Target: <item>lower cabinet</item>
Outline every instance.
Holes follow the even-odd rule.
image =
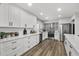
[[[39,43],[39,35],[30,35],[32,36],[27,36],[22,38],[14,39],[13,40],[0,43],[0,56],[14,56],[21,55],[26,52],[30,49],[32,48]]]
[[[19,47],[19,49],[17,49],[17,55],[21,55],[22,54],[28,50],[29,50],[28,45],[28,37],[25,37],[18,39],[18,43],[17,44]]]
[[[69,41],[65,39],[64,44],[67,56],[79,56],[79,54],[72,45]]]
[[[67,56],[69,56],[69,53],[70,49],[69,44],[67,40],[65,40],[64,43],[65,48]]]
[[[47,37],[48,39],[48,32],[43,32],[43,37],[42,35],[43,39],[44,41]]]
[[[74,56],[79,56],[79,54],[73,47],[71,50],[71,55]]]
[[[55,31],[54,36],[55,36],[55,40],[61,41],[60,40],[60,33]]]
[[[16,51],[19,47],[17,45],[17,40],[15,38],[15,40],[4,42],[0,43],[0,47],[1,55],[4,56],[10,55],[12,53],[16,52]]]

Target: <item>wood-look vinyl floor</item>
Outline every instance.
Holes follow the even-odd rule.
[[[66,53],[64,47],[63,42],[60,42],[56,40],[48,39],[46,40],[45,40],[41,43],[31,49],[27,52],[22,55],[23,56],[66,56]]]

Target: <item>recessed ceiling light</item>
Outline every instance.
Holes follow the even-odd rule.
[[[57,10],[58,12],[62,10],[63,9],[59,8]]]
[[[45,19],[48,19],[50,17],[45,17]]]
[[[28,6],[32,6],[32,3],[28,3]]]
[[[41,15],[43,15],[42,11],[40,14]]]
[[[62,15],[58,15],[59,19],[61,16]]]

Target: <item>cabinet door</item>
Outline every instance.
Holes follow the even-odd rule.
[[[79,56],[79,54],[72,46],[71,51],[71,56]]]
[[[1,55],[5,55],[3,56],[9,55],[13,53],[15,53],[18,48],[17,44],[17,40],[13,40],[11,41],[3,42],[0,44],[1,46],[0,45],[1,50],[0,48],[1,54]]]
[[[39,41],[39,35],[40,34],[36,35],[36,42],[38,45]]]
[[[39,42],[39,34],[37,34],[36,37],[36,46]]]
[[[24,40],[24,48],[26,51],[29,50],[28,47],[28,37],[25,37]]]
[[[30,36],[28,39],[28,46],[30,49],[36,45],[35,43],[36,37],[34,36]]]
[[[22,10],[21,11],[21,27],[25,27],[25,23],[27,26],[27,28],[33,28],[33,25],[36,25],[36,17],[33,16]]]
[[[3,27],[8,26],[8,6],[5,4],[1,4],[0,7],[0,26],[2,27],[5,26]]]
[[[47,32],[43,32],[43,40],[45,40],[48,36],[47,37],[48,33]]]
[[[24,50],[24,38],[20,38],[19,40],[18,38],[18,43],[17,44],[19,48],[17,51],[17,55],[20,55],[25,52],[23,52]]]
[[[28,28],[33,28],[33,26],[36,26],[36,17],[32,16],[33,15],[28,15],[28,17],[27,24]]]
[[[28,42],[29,46],[28,44],[28,48],[30,48],[30,49],[34,46],[33,41],[34,43],[33,36],[30,36]]]
[[[2,43],[0,43],[0,56],[6,56],[7,52],[6,54],[6,45],[5,45]]]
[[[27,18],[26,20],[26,15],[24,11],[21,10],[21,27],[25,27],[26,22]]]
[[[29,45],[28,42],[28,37],[24,37],[20,39],[18,39],[18,43],[19,49],[17,51],[17,55],[20,55],[24,53],[29,50],[28,45]]]
[[[13,7],[12,10],[14,10],[14,20],[13,20],[15,28],[16,27],[20,27],[21,25],[21,16],[20,9],[16,7]]]
[[[64,43],[67,55],[69,56],[70,52],[71,51],[69,42],[68,42],[66,39]]]
[[[9,6],[9,26],[18,27],[20,27],[20,9],[14,6]]]
[[[8,10],[9,8],[8,12],[9,10],[9,26],[13,26],[13,22],[14,18],[13,13],[14,13],[11,6],[9,6]]]

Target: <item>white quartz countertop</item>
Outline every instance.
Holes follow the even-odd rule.
[[[0,43],[12,40],[19,39],[25,37],[27,37],[40,34],[41,33],[32,33],[34,34],[29,34],[17,36],[16,37],[12,37],[8,38],[0,39]]]
[[[69,34],[65,34],[65,36],[70,43],[77,52],[79,53],[79,37],[77,35]]]

